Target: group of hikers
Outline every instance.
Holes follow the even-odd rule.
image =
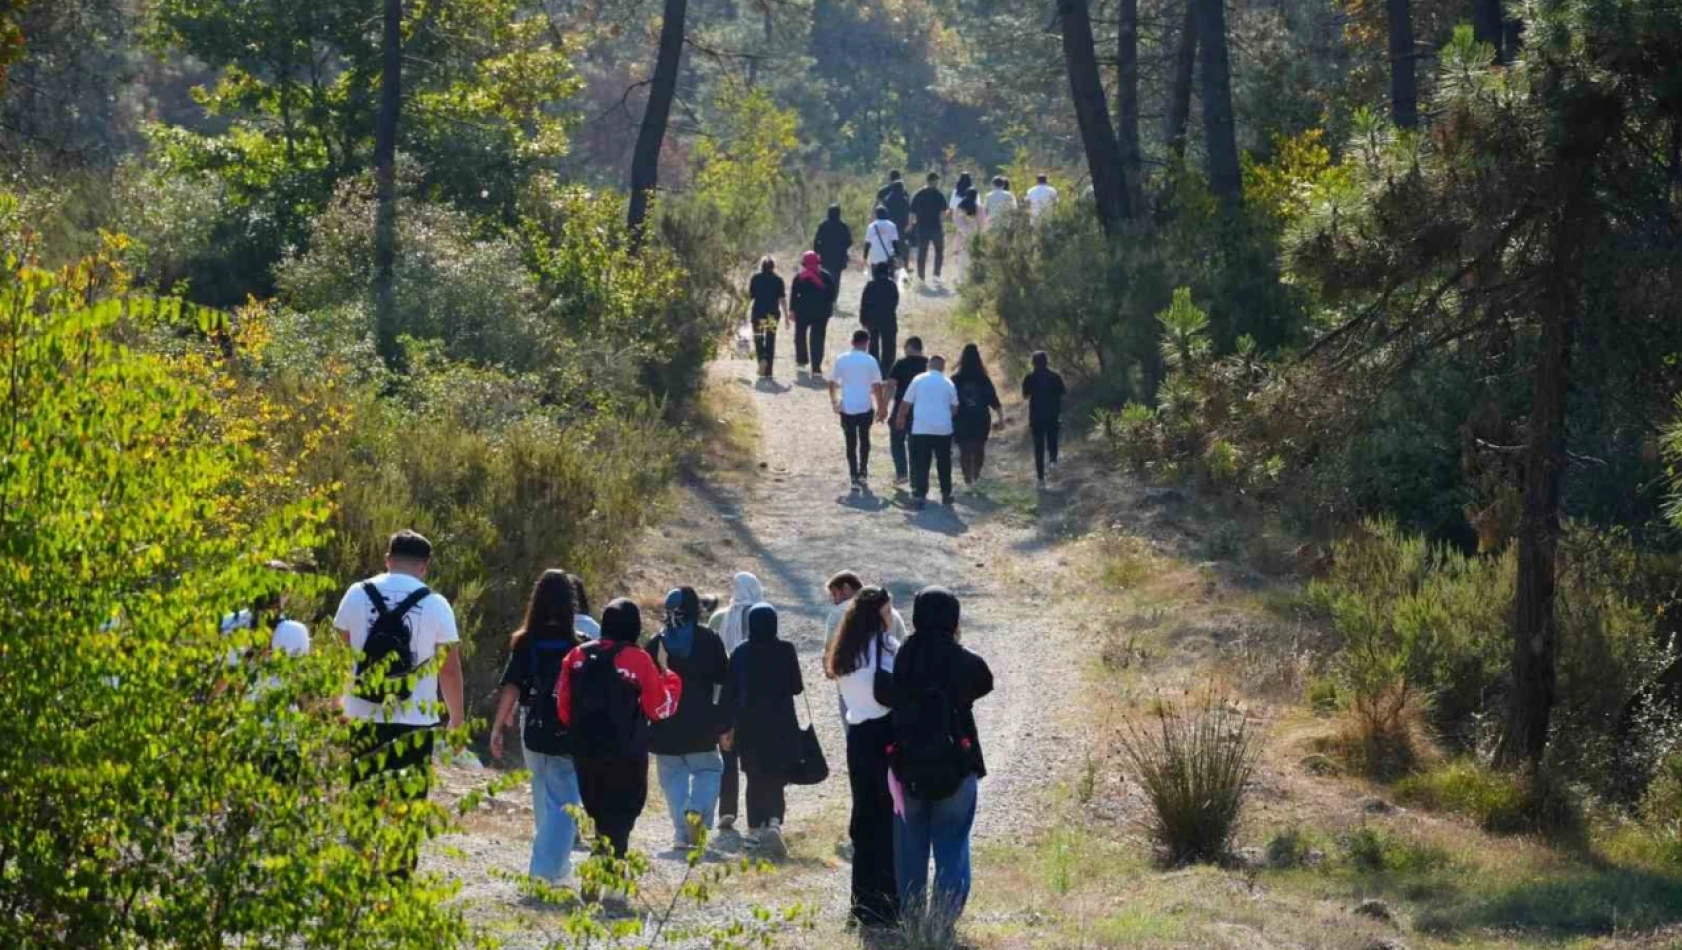
[[[691,586],[672,589],[664,599],[660,628],[646,639],[642,612],[632,599],[615,599],[592,618],[581,578],[560,570],[545,570],[532,587],[523,622],[510,639],[489,738],[492,757],[504,758],[510,732],[516,732],[531,779],[535,829],[528,874],[554,886],[569,882],[574,846],[623,857],[646,803],[651,763],[671,820],[673,848],[686,854],[715,845],[747,847],[772,857],[785,855],[786,786],[822,783],[830,773],[811,725],[801,727],[795,703],[806,691],[796,646],[779,630],[779,612],[754,574],[736,573],[728,601],[708,617],[703,598]],[[851,798],[852,890],[849,920],[860,927],[894,927],[905,913],[925,914],[950,927],[964,908],[970,886],[970,834],[985,763],[972,706],[994,688],[987,662],[960,645],[960,601],[944,587],[925,587],[914,599],[909,630],[886,589],[845,570],[830,578],[822,673],[835,684],[846,733],[846,761]],[[357,728],[359,775],[398,773],[404,794],[424,799],[440,702],[451,726],[466,722],[456,619],[448,600],[425,585],[433,548],[427,538],[406,529],[388,539],[384,572],[350,587],[333,623],[357,658],[356,676],[341,705]],[[595,829],[588,845],[574,822],[573,808],[581,809]],[[385,674],[404,682],[403,691],[380,693]]]

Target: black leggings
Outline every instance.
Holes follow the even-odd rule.
[[[934,274],[937,279],[941,277],[945,255],[943,229],[938,226],[919,230],[917,265],[919,279],[925,279],[927,259],[931,244],[935,253]]]
[[[828,317],[810,319],[796,316],[795,359],[798,366],[804,367],[809,364],[814,372],[820,372],[822,368],[827,330]]]
[[[1054,464],[1058,461],[1060,432],[1060,421],[1036,422],[1031,425],[1037,477],[1042,480],[1045,478],[1047,460]]]
[[[749,829],[759,829],[764,827],[773,819],[782,822],[786,814],[785,782],[781,777],[748,771],[746,775],[746,806]]]
[[[958,444],[961,470],[966,485],[972,485],[980,479],[985,460],[987,437],[961,439]]]
[[[762,375],[769,375],[774,360],[779,317],[775,314],[756,316],[753,320],[755,355]]]
[[[646,803],[649,761],[647,752],[632,755],[593,757],[574,756],[574,761],[583,809],[595,824],[598,840],[598,850],[605,842],[616,856],[628,855],[630,835]]]
[[[897,320],[885,321],[878,318],[869,329],[870,339],[868,346],[868,353],[878,361],[883,378],[888,379],[896,358],[897,336],[898,332]]]
[[[852,867],[852,916],[865,926],[894,926],[898,919],[897,883],[895,869],[893,801],[888,786],[889,765],[887,749],[894,739],[891,718],[885,717],[851,726],[847,730],[847,758],[852,807],[849,832],[854,849]]]
[[[867,411],[859,414],[843,414],[841,418],[850,475],[854,480],[867,477],[870,449],[870,430],[874,420],[874,412]]]

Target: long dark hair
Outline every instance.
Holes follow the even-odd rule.
[[[965,345],[961,353],[956,371],[953,375],[953,381],[986,380],[990,378],[983,361],[978,347],[974,342]]]
[[[520,649],[528,635],[540,640],[577,640],[574,628],[576,595],[573,577],[562,570],[550,569],[543,572],[533,587],[522,625],[511,637],[511,648]]]
[[[973,179],[970,173],[962,172],[957,180],[955,189],[961,197],[973,188]]]
[[[825,669],[828,676],[835,679],[857,671],[862,664],[871,642],[887,631],[882,616],[882,606],[891,603],[891,595],[882,587],[868,586],[860,590],[846,608],[837,634],[825,658]]]

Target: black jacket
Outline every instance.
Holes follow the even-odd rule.
[[[873,277],[865,286],[861,295],[859,309],[859,322],[864,328],[871,329],[897,327],[897,308],[900,298],[897,282],[890,278]]]
[[[900,232],[903,240],[911,210],[910,195],[902,181],[896,181],[888,184],[877,192],[877,204],[886,208],[892,221]]]
[[[849,259],[849,251],[853,241],[850,229],[840,218],[837,212],[832,211],[830,217],[819,225],[811,248],[818,253],[825,270],[838,274],[846,269]]]
[[[994,686],[993,676],[986,662],[980,657],[961,646],[950,633],[917,632],[907,638],[896,655],[893,676],[896,695],[902,697],[920,695],[932,685],[942,688],[953,702],[956,724],[961,736],[971,740],[972,770],[978,777],[987,775],[982,746],[973,711],[973,704],[990,693]]]
[[[838,286],[833,275],[826,271],[820,271],[823,283],[821,288],[797,275],[791,282],[789,302],[790,309],[796,318],[808,321],[827,319],[833,314],[834,300]]]
[[[773,609],[762,605],[748,613],[749,639],[737,647],[731,657],[724,702],[735,726],[735,750],[740,756],[742,769],[752,774],[783,775],[798,761],[801,753],[799,726],[793,698],[803,692],[803,682],[795,648],[791,643],[778,639],[776,615]]]
[[[703,624],[697,623],[689,656],[680,656],[671,652],[664,633],[652,638],[645,647],[647,652],[682,680],[683,688],[677,712],[669,718],[652,724],[649,739],[649,748],[655,755],[684,755],[711,751],[717,747],[719,737],[725,729],[717,694],[727,680],[728,662],[722,641],[717,634]]]

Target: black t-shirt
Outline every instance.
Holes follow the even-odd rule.
[[[550,701],[566,655],[577,643],[576,639],[535,639],[528,636],[522,638],[520,645],[512,650],[499,682],[500,685],[516,687],[519,691],[519,705],[529,708],[534,701]]]
[[[905,393],[913,380],[927,370],[928,359],[924,356],[903,356],[893,363],[889,376],[896,384],[893,411],[897,412]]]
[[[954,376],[952,380],[959,396],[959,404],[954,420],[954,435],[959,438],[984,438],[990,433],[992,416],[990,410],[1001,407],[993,382],[985,376],[969,377]]]
[[[928,186],[918,191],[912,200],[910,212],[916,216],[916,227],[920,230],[934,231],[942,228],[943,215],[947,209],[947,197],[935,186]]]
[[[1022,396],[1029,401],[1029,416],[1032,423],[1056,422],[1060,419],[1063,397],[1067,391],[1060,375],[1049,369],[1036,369],[1025,377],[1022,384]]]
[[[900,297],[897,283],[891,279],[872,278],[866,285],[861,295],[859,310],[859,322],[868,329],[882,329],[892,325],[897,326],[897,308]]]
[[[779,305],[786,295],[786,288],[783,279],[775,273],[760,272],[751,279],[749,286],[749,294],[752,299],[752,316],[756,318],[779,314]]]

